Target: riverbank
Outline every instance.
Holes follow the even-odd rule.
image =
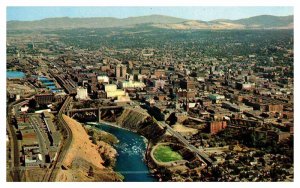
[[[117,158],[118,154],[116,150],[113,146],[114,145],[118,143],[119,143],[119,141],[114,135],[107,132],[101,130],[96,127],[88,125],[84,125],[84,129],[85,128],[87,133],[92,141],[92,143],[96,144],[98,147],[98,151],[101,157],[104,161],[104,166],[111,169],[114,169],[116,161],[116,156]]]
[[[113,134],[120,139],[120,145],[116,145],[116,148],[119,154],[117,161],[115,170],[124,175],[124,181],[150,181],[146,179],[150,176],[157,181],[180,181],[178,182],[199,180],[203,166],[200,158],[188,148],[185,147],[178,139],[171,134],[167,134],[166,129],[163,127],[147,113],[138,111],[137,109],[125,108],[123,112],[116,119],[116,123],[101,121],[102,124],[92,123],[97,127]],[[159,145],[166,145],[172,146],[172,150],[176,151],[182,158],[178,159],[178,158],[171,160],[173,161],[161,162],[157,161],[153,155],[155,148]],[[177,126],[176,130],[182,133],[193,133],[193,129],[186,128],[182,126]],[[138,134],[139,139],[139,143],[147,141],[149,144],[143,144],[142,149],[138,148],[142,146],[130,140]],[[135,159],[132,155],[136,152],[137,156]],[[142,170],[138,170],[139,166],[144,166]],[[169,152],[168,155],[173,154]]]
[[[64,159],[62,163],[62,166],[57,175],[55,181],[70,181],[68,182],[77,181],[121,181],[122,179],[119,174],[115,172],[110,168],[105,167],[105,160],[103,160],[100,154],[99,146],[95,144],[91,141],[89,136],[81,124],[75,120],[65,115],[62,116],[71,130],[72,134],[72,141]],[[102,143],[104,147],[105,144]]]
[[[138,134],[137,131],[131,130],[127,128],[122,127],[113,122],[109,122],[101,120],[100,119],[99,123],[91,122],[87,122],[88,125],[92,125],[96,126],[94,125],[104,124],[117,128],[122,129],[124,130],[133,132]],[[140,135],[143,139],[145,144],[147,145],[148,143],[148,139],[142,135]]]
[[[147,165],[145,161],[146,147],[147,139],[137,133],[109,122],[102,122],[101,124],[95,123],[88,123],[96,126],[95,127],[110,133],[114,135],[118,138],[119,142],[120,143],[114,144],[118,154],[115,167],[115,171],[121,173],[124,177],[124,181],[129,182],[147,182],[158,181],[152,177],[150,173]]]

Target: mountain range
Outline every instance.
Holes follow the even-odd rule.
[[[7,30],[32,30],[55,29],[65,29],[88,28],[105,28],[128,27],[133,27],[141,25],[141,24],[157,28],[172,29],[182,30],[189,29],[207,29],[211,30],[224,29],[293,29],[294,25],[294,19],[292,15],[288,16],[281,16],[263,15],[247,18],[235,20],[223,19],[214,20],[210,21],[192,20],[173,17],[169,16],[159,15],[151,15],[147,16],[131,17],[122,19],[110,17],[75,18],[64,17],[54,18],[48,18],[40,20],[34,21],[7,21]]]

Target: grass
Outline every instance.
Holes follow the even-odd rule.
[[[154,153],[153,153],[156,160],[160,162],[169,162],[174,161],[181,160],[183,159],[181,155],[177,152],[173,151],[171,147],[169,146],[162,145],[158,146],[155,150]]]

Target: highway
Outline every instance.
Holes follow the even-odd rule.
[[[172,135],[179,139],[181,142],[193,152],[197,154],[202,160],[203,162],[207,164],[207,163],[212,164],[213,162],[209,157],[208,155],[204,153],[199,151],[199,149],[198,149],[194,146],[189,143],[181,134],[175,131],[167,124],[163,121],[157,121],[162,127],[166,127],[168,132]]]

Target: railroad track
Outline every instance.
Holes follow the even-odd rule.
[[[64,140],[63,140],[61,148],[60,148],[56,159],[53,163],[52,166],[49,171],[44,177],[44,181],[54,181],[57,171],[61,166],[63,159],[64,159],[67,152],[68,151],[72,141],[72,134],[71,130],[67,124],[64,120],[62,116],[63,115],[72,99],[70,96],[68,96],[58,113],[57,118],[58,116],[58,122],[59,124],[63,129]]]
[[[20,161],[19,150],[18,146],[18,142],[16,134],[12,124],[11,123],[12,116],[11,112],[13,105],[17,104],[19,102],[15,101],[7,106],[7,124],[8,132],[11,136],[11,144],[12,168],[11,173],[10,173],[14,182],[20,182],[21,180],[19,171]]]

